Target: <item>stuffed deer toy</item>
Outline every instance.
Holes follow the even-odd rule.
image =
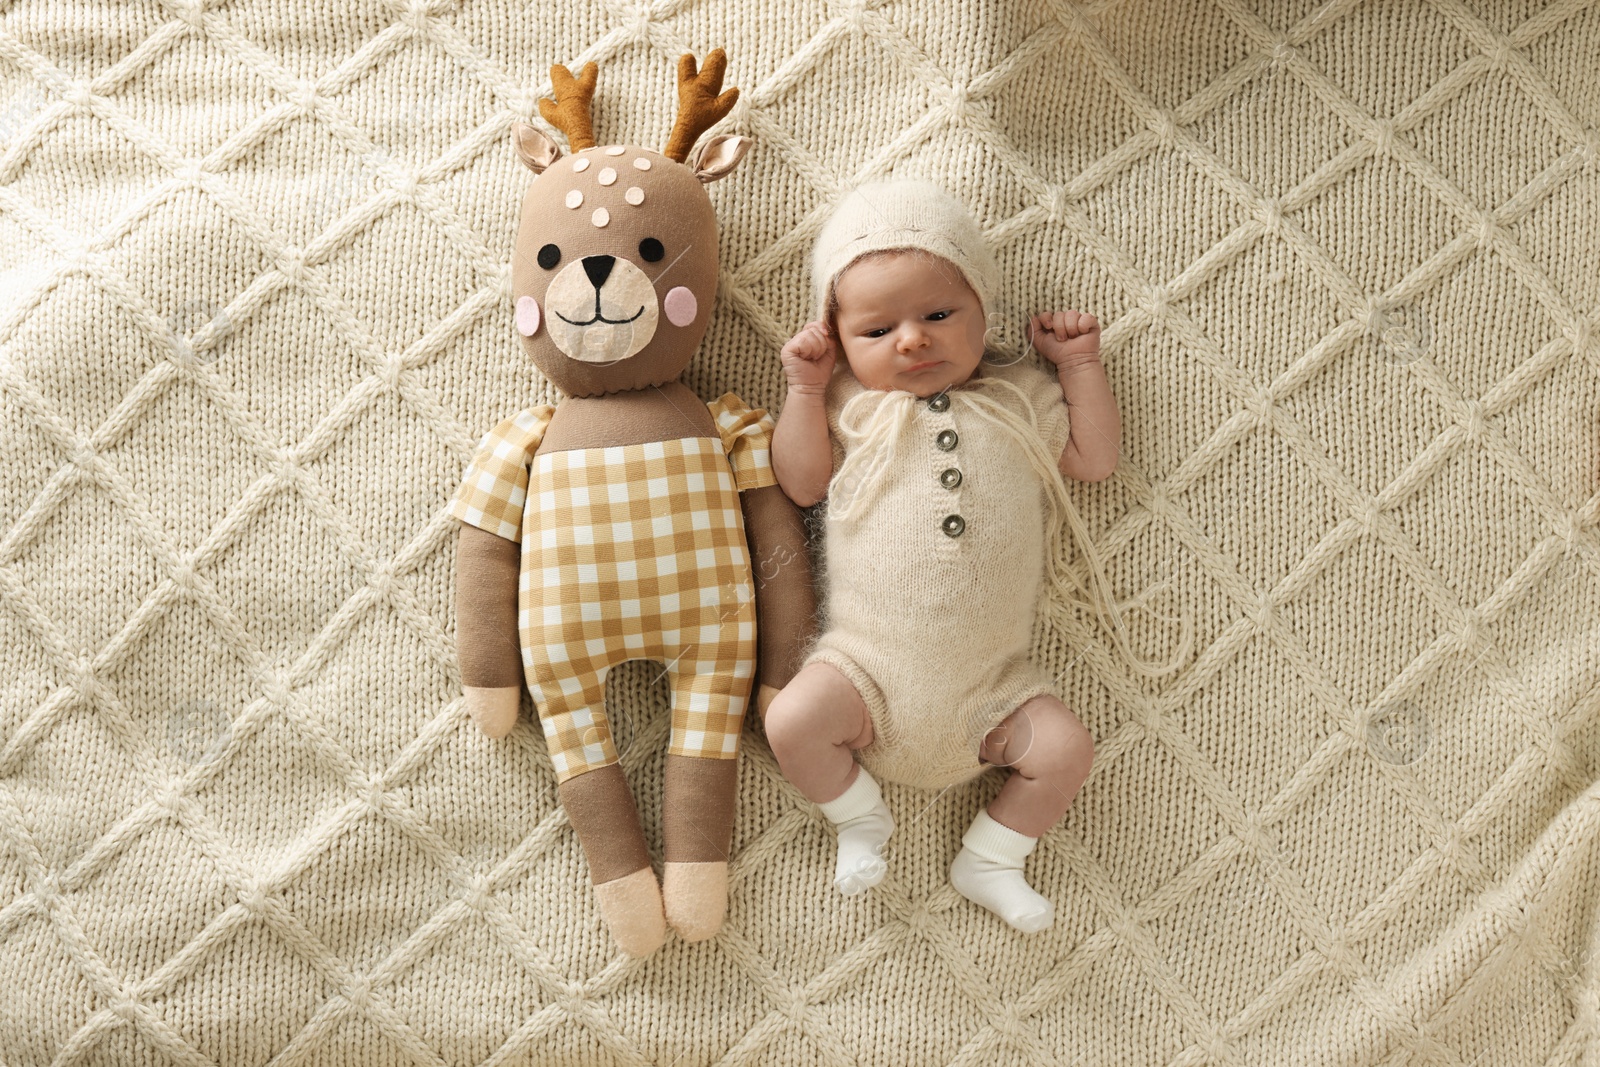
[[[738,90],[720,92],[726,57],[718,48],[698,73],[692,54],[679,60],[677,119],[664,150],[595,143],[590,112],[597,67],[589,62],[577,79],[560,64],[551,69],[556,101],[539,100],[541,116],[567,136],[570,154],[529,123],[513,125],[516,154],[536,175],[523,200],[513,262],[514,320],[525,353],[564,397],[557,405],[530,405],[483,436],[449,509],[460,521],[456,599],[461,675],[470,716],[489,737],[503,738],[516,724],[522,685],[531,690],[566,812],[586,857],[602,917],[620,949],[637,957],[661,945],[668,922],[686,942],[709,938],[720,928],[727,908],[727,856],[735,807],[736,761],[743,714],[754,687],[760,708],[792,677],[814,610],[801,516],[777,485],[768,460],[772,417],[728,392],[708,404],[679,380],[706,332],[718,277],[718,231],[706,185],[731,173],[750,145],[744,136],[717,135],[687,164],[695,140],[732,108]],[[612,666],[633,658],[660,661],[670,686],[671,733],[664,769],[662,882],[658,882],[603,706],[605,679]]]

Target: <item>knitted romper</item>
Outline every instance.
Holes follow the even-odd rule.
[[[1011,435],[973,412],[975,386],[966,383],[924,400],[902,391],[866,391],[841,360],[827,389],[826,404],[835,468],[824,519],[822,631],[808,650],[804,662],[829,662],[855,685],[870,713],[875,739],[856,756],[873,777],[934,790],[967,780],[987,769],[978,754],[984,735],[1032,696],[1053,692],[1052,678],[1029,660],[1035,606],[1043,584],[1046,546],[1046,491]],[[1068,410],[1056,377],[1026,363],[999,365],[985,358],[976,374],[1012,382],[1025,393],[1052,462],[1069,438]],[[839,422],[845,403],[862,393],[869,396],[849,412],[856,435],[877,416],[897,419],[890,456],[880,475],[839,476],[852,439]],[[983,392],[1015,411],[1022,403],[1011,390],[990,387]],[[851,493],[859,494],[848,519],[834,517]]]

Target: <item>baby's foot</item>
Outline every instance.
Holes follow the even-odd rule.
[[[965,897],[995,913],[1015,929],[1025,933],[1041,932],[1053,924],[1053,904],[1026,884],[1022,871],[1023,861],[1038,841],[996,821],[982,810],[963,838],[963,846],[952,862],[949,875],[953,887]]]
[[[837,798],[819,805],[825,815],[837,828],[838,850],[834,883],[845,896],[859,895],[878,884],[886,874],[885,847],[894,827],[893,820],[874,779],[863,769],[859,769],[855,781]]]

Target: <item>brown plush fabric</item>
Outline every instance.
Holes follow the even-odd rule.
[[[709,323],[717,292],[719,234],[714,210],[704,183],[696,172],[652,150],[629,145],[623,155],[609,156],[600,148],[562,156],[531,180],[523,199],[511,265],[513,303],[526,297],[538,301],[544,325],[520,339],[525,354],[567,399],[653,387],[677,380],[692,360]],[[578,320],[594,312],[588,299],[551,298],[551,281],[585,260],[600,262],[599,257],[612,257],[603,302],[619,314],[625,312],[610,289],[637,270],[650,279],[663,306],[668,293],[679,287],[694,294],[698,313],[684,325],[673,325],[662,310],[642,347],[629,356],[608,362],[588,362],[563,351],[550,324],[562,317]],[[660,243],[661,258],[644,260],[639,248],[646,239]],[[639,188],[643,201],[635,206],[621,199],[626,188]],[[604,226],[595,226],[593,212],[603,206],[610,213]],[[565,206],[572,192],[583,198],[579,210]],[[555,257],[542,266],[539,254],[549,245]],[[600,182],[609,167],[616,176],[608,185]],[[647,170],[635,166],[636,160],[650,164]]]
[[[566,398],[558,405],[539,447],[540,453],[586,448],[596,448],[695,436],[717,438],[719,434],[705,401],[682,383],[674,381],[650,388],[613,393],[603,396]]]
[[[666,757],[661,816],[663,830],[664,858],[667,862],[695,862],[727,859],[736,802],[738,768],[736,760],[696,758],[669,753]]]
[[[519,544],[460,522],[456,561],[457,644],[463,686],[495,688],[524,685],[517,619]]]
[[[650,866],[650,855],[640,828],[636,807],[620,764],[612,764],[561,782],[558,786],[558,794],[590,867],[590,881],[597,886]]]
[[[815,630],[816,602],[803,516],[777,485],[746,491],[741,497],[755,585],[758,616],[758,641],[757,686],[784,687],[797,671],[806,646]]]

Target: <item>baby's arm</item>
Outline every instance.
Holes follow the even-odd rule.
[[[771,445],[773,471],[782,490],[797,506],[809,506],[824,498],[832,473],[832,453],[825,403],[826,390],[836,361],[836,350],[825,323],[819,320],[809,323],[783,346],[781,356],[788,385],[787,395],[774,430]]]
[[[1111,475],[1120,455],[1120,417],[1100,359],[1100,326],[1094,316],[1070,310],[1037,314],[1028,323],[1033,346],[1056,367],[1058,380],[1070,410],[1070,436],[1057,463],[1063,475],[1085,481],[1100,481]]]

